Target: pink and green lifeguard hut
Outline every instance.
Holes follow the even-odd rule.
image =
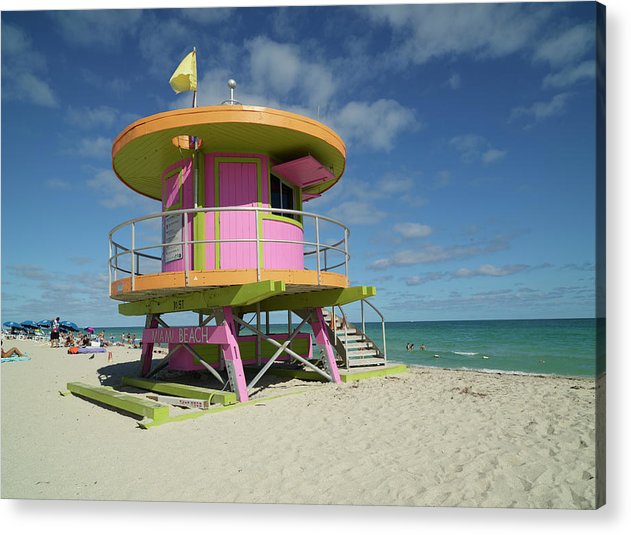
[[[248,400],[248,392],[265,372],[303,368],[333,382],[340,382],[340,368],[385,365],[385,329],[382,321],[383,344],[381,348],[365,334],[364,306],[376,292],[374,286],[349,286],[349,229],[334,219],[304,211],[304,204],[333,188],[345,171],[346,151],[343,141],[332,129],[311,118],[275,109],[241,105],[232,100],[222,105],[179,109],[143,118],[126,127],[114,141],[112,151],[113,170],[128,188],[162,203],[162,212],[127,221],[110,231],[110,297],[121,302],[119,310],[122,315],[145,316],[140,375],[148,377],[165,368],[184,371],[206,370],[231,389],[240,401]],[[186,327],[169,327],[162,314],[186,311],[196,313],[198,321]],[[341,306],[360,301],[361,325],[350,325]],[[270,323],[270,312],[286,311],[288,328],[275,329]],[[152,367],[152,354],[155,343],[168,344],[168,355]],[[250,368],[255,375],[248,384],[245,371]]]

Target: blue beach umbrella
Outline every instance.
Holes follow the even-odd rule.
[[[10,329],[14,329],[23,331],[26,330],[22,325],[12,321],[8,321],[3,323],[3,326]]]
[[[27,329],[31,330],[35,330],[39,329],[39,327],[37,323],[31,320],[26,320],[21,323],[21,326]]]
[[[52,324],[51,320],[42,320],[38,322],[37,321],[37,325],[42,328],[50,328]]]
[[[61,321],[60,324],[60,329],[63,331],[70,331],[77,332],[81,330],[75,323],[68,321]]]

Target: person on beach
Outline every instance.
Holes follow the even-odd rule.
[[[9,358],[15,355],[19,357],[23,357],[25,355],[19,349],[15,347],[12,347],[6,351],[2,348],[1,351],[1,358]]]
[[[58,316],[56,319],[52,320],[51,325],[51,333],[50,335],[51,347],[59,347],[59,326],[60,326],[59,322],[60,318]]]

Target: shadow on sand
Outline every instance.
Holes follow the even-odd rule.
[[[151,380],[164,381],[220,390],[229,390],[229,385],[219,382],[217,378],[205,371],[181,372],[164,369],[150,378]],[[109,364],[98,369],[98,376],[101,386],[112,386],[117,390],[130,392],[139,390],[121,386],[123,376],[139,377],[140,367],[140,362],[127,362],[121,363]],[[266,373],[257,383],[250,392],[250,396],[261,394],[265,396],[267,390],[279,391],[289,386],[285,384],[297,380],[289,377],[282,377]],[[248,385],[258,372],[258,369],[252,368],[245,368],[246,381]],[[227,382],[227,375],[225,370],[218,372]]]

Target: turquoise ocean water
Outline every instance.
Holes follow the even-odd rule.
[[[494,320],[395,322],[386,323],[386,341],[389,361],[410,365],[460,369],[555,375],[574,377],[596,377],[596,319],[548,319],[544,320]],[[123,333],[131,333],[141,338],[142,327],[107,327],[96,329],[97,333],[104,329],[107,337],[113,336],[119,342]],[[381,324],[366,323],[367,334],[381,347]],[[414,351],[406,351],[407,342],[414,343]],[[287,326],[278,326],[277,331],[283,332]],[[420,344],[425,344],[426,351],[419,351]],[[604,365],[601,361],[599,372]]]

